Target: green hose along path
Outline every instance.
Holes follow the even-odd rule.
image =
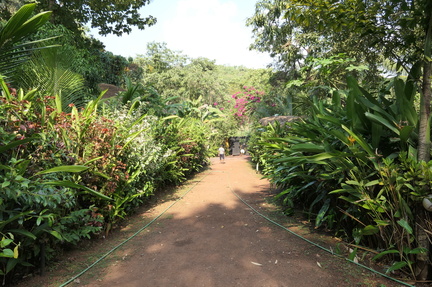
[[[274,221],[261,213],[249,204],[234,191],[230,185],[230,191],[242,202],[258,215],[273,224],[283,229],[293,235],[303,240],[312,245],[329,253],[334,256],[342,258],[349,262],[354,264],[374,273],[391,280],[396,282],[405,286],[416,287],[407,283],[391,277],[383,273],[377,271],[364,265],[342,256],[337,254],[330,250],[318,244],[311,241],[292,231],[280,224]],[[66,286],[78,278],[104,259],[105,258],[119,248],[132,239],[152,224],[163,215],[172,207],[178,202],[182,199],[211,173],[211,171],[205,174],[204,176],[188,189],[175,201],[157,216],[144,226],[131,236],[124,241],[113,248],[101,257],[78,274],[73,277],[64,283],[59,286],[61,287]]]

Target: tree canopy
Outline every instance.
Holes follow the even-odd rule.
[[[384,59],[389,60],[408,70],[414,62],[422,58],[429,17],[427,11],[430,11],[430,1],[423,0],[409,1],[368,1],[346,0],[342,1],[274,0],[262,0],[257,3],[255,15],[248,20],[248,25],[253,26],[255,37],[254,48],[263,51],[269,51],[276,60],[279,66],[294,73],[295,68],[304,64],[309,57],[328,57],[343,53],[354,58],[360,63],[367,63],[370,71],[376,75],[383,66]]]
[[[110,1],[88,0],[69,0],[65,1],[51,0],[42,0],[38,1],[34,0],[29,1],[17,0],[5,0],[0,6],[0,16],[6,17],[15,11],[17,6],[26,3],[24,2],[37,3],[37,11],[52,11],[51,22],[55,24],[62,24],[67,28],[75,32],[80,33],[85,25],[90,25],[90,27],[99,29],[99,34],[103,35],[114,34],[118,36],[130,33],[134,26],[141,30],[156,23],[156,18],[149,16],[144,17],[140,15],[140,9],[151,2],[148,0],[118,0]]]

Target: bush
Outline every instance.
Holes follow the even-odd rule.
[[[412,265],[413,255],[423,251],[416,248],[416,213],[423,212],[418,207],[428,191],[424,187],[432,183],[431,163],[417,163],[415,150],[417,119],[414,106],[415,92],[410,81],[405,83],[399,79],[395,79],[389,89],[375,97],[359,87],[353,79],[348,80],[349,89],[347,93],[340,91],[335,93],[331,102],[315,101],[311,104],[312,115],[306,119],[281,127],[277,125],[258,130],[249,149],[255,162],[259,162],[265,175],[280,188],[281,192],[276,196],[286,208],[287,213],[291,213],[294,207],[299,207],[314,220],[316,226],[330,228],[355,244],[362,244],[384,251],[383,255],[395,255],[396,265],[392,266],[392,270],[404,267],[413,275]],[[427,222],[423,222],[421,228],[427,229]]]

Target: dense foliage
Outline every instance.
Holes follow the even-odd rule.
[[[31,14],[36,10],[33,3],[20,8],[0,31],[0,52],[4,55],[22,54],[15,62],[2,59],[0,67],[0,182],[2,192],[0,196],[0,273],[5,284],[13,278],[35,270],[44,272],[45,265],[64,249],[85,239],[107,235],[124,218],[166,186],[179,184],[208,164],[209,157],[215,154],[218,146],[237,131],[239,123],[234,117],[234,103],[225,110],[214,103],[230,98],[230,92],[256,81],[265,88],[269,71],[259,71],[243,68],[220,67],[209,59],[191,59],[176,54],[163,45],[154,44],[147,57],[138,58],[133,62],[101,50],[101,43],[90,38],[78,37],[65,26],[47,23],[49,13]],[[124,91],[107,99],[104,91],[94,97],[95,87],[100,82],[122,85]],[[26,25],[28,19],[38,25]]]
[[[42,1],[38,8],[33,4],[22,6],[21,0],[8,0],[0,3],[1,19],[14,15],[8,22],[2,21],[0,27],[0,183],[0,272],[5,283],[13,277],[55,257],[65,247],[76,244],[82,239],[105,235],[137,207],[167,185],[179,184],[206,165],[209,157],[215,155],[220,144],[227,144],[229,136],[250,136],[248,151],[263,173],[279,189],[276,198],[288,216],[300,208],[317,227],[332,231],[352,245],[351,259],[359,255],[358,248],[374,251],[374,260],[387,260],[388,272],[399,271],[399,275],[424,280],[428,264],[431,218],[421,203],[429,197],[432,175],[430,157],[430,87],[432,32],[430,1],[338,1],[262,0],[257,3],[256,14],[247,21],[255,33],[254,48],[272,53],[275,70],[220,66],[206,58],[193,59],[177,51],[170,50],[165,43],[148,43],[146,54],[129,60],[105,51],[102,43],[81,33],[84,21],[101,28],[101,33],[127,34],[133,25],[143,28],[154,23],[152,16],[142,20],[136,11],[150,1],[121,1],[110,6],[90,1]],[[278,115],[297,115],[295,123],[281,124],[277,121],[265,127],[256,123],[262,118]],[[121,92],[108,98],[95,87],[102,82],[122,87]],[[48,8],[54,11],[36,13]]]
[[[318,226],[325,225],[345,234],[355,244],[360,243],[383,251],[376,258],[385,257],[393,263],[388,271],[401,269],[419,280],[427,279],[430,262],[430,216],[420,204],[430,191],[430,149],[431,49],[432,29],[430,1],[330,1],[262,0],[257,3],[255,15],[247,21],[253,27],[255,36],[254,48],[272,53],[278,70],[276,81],[290,93],[293,111],[304,118],[289,129],[276,126],[265,132],[260,131],[253,136],[256,160],[266,167],[266,173],[283,190],[279,196],[288,207],[300,200]],[[362,87],[356,84],[353,78],[360,82]],[[262,145],[257,144],[262,138]]]
[[[18,246],[15,254],[2,256],[4,274],[10,272],[16,264],[34,264],[42,257],[50,259],[60,247],[66,244],[75,244],[83,237],[90,238],[91,234],[107,233],[117,222],[154,193],[156,189],[169,184],[178,184],[185,180],[190,174],[199,170],[207,163],[208,154],[206,149],[209,132],[200,120],[188,117],[164,119],[145,115],[127,108],[112,110],[107,106],[99,111],[101,95],[97,100],[89,102],[84,108],[79,110],[70,103],[71,113],[61,111],[61,96],[43,97],[36,89],[26,94],[21,90],[10,89],[2,81],[1,130],[1,162],[6,164],[1,166],[2,205],[1,212],[2,223],[0,232],[12,241],[7,245]],[[39,248],[25,248],[32,245]]]
[[[129,34],[134,26],[139,29],[144,29],[155,24],[157,20],[152,16],[142,17],[139,10],[149,4],[150,0],[138,0],[106,1],[89,1],[91,0],[79,1],[72,0],[64,1],[59,1],[45,0],[41,1],[11,0],[3,0],[0,6],[0,14],[1,18],[8,19],[23,5],[29,3],[37,3],[37,11],[52,11],[51,23],[64,26],[70,31],[77,35],[81,34],[86,25],[90,24],[91,28],[98,28],[101,35],[114,34],[119,36],[125,33]]]
[[[354,245],[362,245],[382,251],[377,259],[386,254],[396,255],[388,272],[406,267],[411,276],[416,276],[413,265],[414,259],[413,255],[426,252],[424,248],[417,248],[416,228],[428,229],[429,216],[422,207],[422,201],[430,192],[423,187],[431,184],[431,164],[417,161],[416,145],[418,134],[415,128],[418,124],[418,117],[414,105],[416,90],[412,82],[395,79],[387,83],[387,88],[374,96],[359,87],[354,78],[349,78],[347,91],[337,91],[331,101],[312,101],[312,116],[284,125],[277,124],[258,129],[251,141],[249,149],[255,161],[259,162],[264,174],[281,190],[277,197],[288,215],[301,206],[318,227],[334,230],[336,234],[345,238]],[[419,214],[423,215],[428,220],[418,223]],[[358,251],[355,249],[352,256]]]

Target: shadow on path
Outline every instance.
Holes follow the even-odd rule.
[[[266,287],[299,286],[379,286],[378,282],[385,282],[386,286],[398,286],[380,277],[375,277],[360,268],[328,254],[270,223],[254,212],[234,195],[232,191],[258,209],[263,207],[270,188],[268,181],[261,178],[250,165],[247,157],[227,157],[224,165],[217,159],[212,159],[211,169],[204,172],[203,176],[189,192],[150,226],[106,258],[101,266],[79,277],[80,286],[171,286],[207,286],[255,286]],[[160,214],[173,202],[166,202],[154,208],[151,215]],[[143,221],[149,222],[148,214],[143,214]]]

